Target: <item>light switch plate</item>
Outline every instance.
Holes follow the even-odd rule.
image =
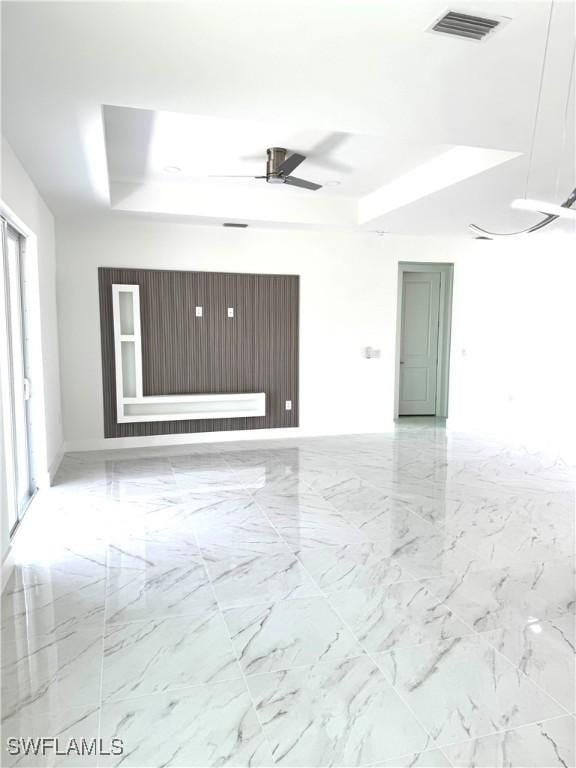
[[[233,318],[234,316],[234,308],[232,307],[228,307],[227,312],[227,317],[229,318]]]
[[[287,411],[291,411],[292,409],[292,401],[290,400],[286,400],[285,403],[285,410]]]
[[[196,306],[195,309],[195,313],[196,317],[202,317],[203,315],[203,307],[201,306]]]

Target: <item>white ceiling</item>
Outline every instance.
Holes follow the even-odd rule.
[[[278,146],[304,154],[308,160],[293,173],[324,184],[338,181],[339,187],[327,187],[331,194],[357,196],[373,191],[382,183],[381,179],[397,177],[448,148],[444,145],[391,145],[384,137],[303,128],[286,122],[238,120],[106,106],[103,110],[109,174],[111,180],[141,184],[153,182],[208,183],[221,185],[228,182],[210,180],[210,175],[231,174],[261,175],[265,173],[267,147]],[[252,179],[232,182],[244,191],[254,187]],[[168,176],[164,168],[177,165],[182,171],[176,176]]]
[[[574,134],[573,103],[568,103],[570,71],[574,60],[574,3],[531,0],[460,2],[456,6],[432,0],[188,0],[184,2],[3,2],[3,52],[4,132],[55,213],[63,217],[86,211],[112,209],[182,215],[201,222],[234,219],[283,225],[358,227],[358,201],[385,187],[373,200],[389,202],[361,226],[398,233],[465,235],[468,222],[504,230],[533,223],[535,214],[508,208],[511,199],[525,196],[560,201],[574,185]],[[499,150],[469,177],[409,202],[398,195],[398,208],[390,205],[403,176],[455,147]],[[257,181],[208,179],[209,174],[263,173],[266,146],[285,146],[310,157],[294,174],[317,182],[340,181],[340,185],[313,192],[276,187]],[[447,38],[427,31],[431,23],[448,9],[508,17],[510,21],[483,43]],[[541,80],[548,28],[551,32],[542,87]],[[181,174],[166,175],[165,165],[181,166]],[[541,90],[539,122],[534,119]]]

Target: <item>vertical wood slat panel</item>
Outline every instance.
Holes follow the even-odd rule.
[[[299,277],[284,275],[263,275],[99,268],[99,277],[105,437],[116,437],[298,426],[298,361]],[[265,417],[116,424],[114,351],[111,288],[113,283],[139,284],[140,288],[144,395],[243,392],[267,392],[267,412]],[[203,317],[195,318],[195,306],[203,306]],[[227,318],[227,309],[234,306],[234,319]],[[292,411],[285,411],[285,400],[292,400]]]

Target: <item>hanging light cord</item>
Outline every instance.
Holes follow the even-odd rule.
[[[524,197],[528,198],[529,185],[533,164],[533,159],[540,113],[543,89],[544,84],[550,39],[554,5],[554,0],[551,0],[543,56],[538,91],[531,141],[525,185],[525,193]]]
[[[540,108],[546,63],[551,30],[551,25],[554,1],[552,0],[548,22],[547,35],[543,59],[532,138],[526,182],[526,188],[525,197],[527,197],[536,137],[536,132]],[[531,233],[543,228],[559,218],[559,215],[549,214],[527,229],[508,233],[495,233],[473,224],[468,225],[470,230],[485,239],[507,237]],[[572,61],[568,87],[568,95],[566,104],[562,146],[562,156],[566,147],[566,138],[570,97],[574,73],[574,63],[576,59],[576,54]],[[560,206],[566,208],[571,208],[576,201],[576,187]],[[558,190],[560,175],[560,167],[558,168],[556,183],[556,192]]]

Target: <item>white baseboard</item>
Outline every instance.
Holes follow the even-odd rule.
[[[64,457],[65,449],[64,443],[62,444],[59,449],[55,457],[49,467],[48,472],[48,485],[51,486]]]
[[[388,425],[372,425],[363,429],[358,427],[352,430],[339,429],[307,430],[299,427],[291,428],[195,433],[176,434],[121,438],[105,438],[85,440],[72,440],[65,443],[65,453],[75,452],[113,450],[128,448],[141,448],[193,444],[284,439],[307,437],[318,437],[351,434],[367,434],[391,431],[394,427],[394,423],[391,419]]]
[[[57,472],[63,459],[65,452],[63,443],[56,455],[46,471],[41,473],[35,478],[39,489],[49,488],[53,483]]]

